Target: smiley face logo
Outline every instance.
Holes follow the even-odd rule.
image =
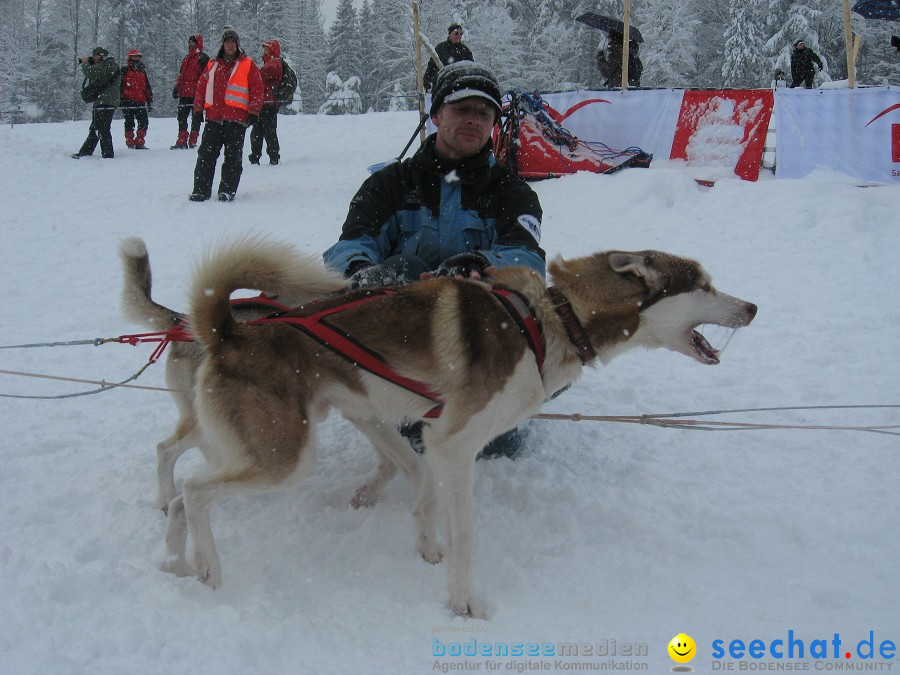
[[[673,661],[680,663],[687,663],[693,659],[696,653],[696,645],[694,641],[690,636],[683,633],[680,633],[672,638],[668,645],[668,652]]]

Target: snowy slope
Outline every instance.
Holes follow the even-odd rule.
[[[787,640],[789,630],[807,643],[839,634],[850,651],[863,639],[900,641],[898,436],[863,432],[791,430],[704,432],[598,422],[530,421],[522,458],[477,463],[475,578],[491,620],[466,622],[446,609],[445,570],[416,558],[410,512],[414,494],[400,477],[375,508],[354,512],[348,501],[375,461],[360,434],[334,414],[320,428],[320,462],[313,476],[293,492],[227,501],[212,513],[225,579],[220,591],[162,573],[164,516],[153,509],[156,443],[170,433],[177,414],[167,393],[125,389],[60,400],[6,399],[0,403],[0,488],[5,504],[0,531],[0,673],[333,673],[424,672],[467,663],[483,672],[496,660],[504,670],[544,662],[551,671],[584,664],[626,664],[666,673],[668,640],[682,631],[697,640],[696,672],[713,671],[713,640]],[[634,352],[593,371],[545,411],[613,415],[787,406],[898,405],[900,186],[859,188],[845,175],[821,172],[802,180],[720,181],[710,190],[693,182],[698,169],[656,159],[652,168],[602,177],[584,174],[535,184],[545,211],[542,245],[552,257],[614,248],[666,250],[701,260],[720,289],[759,304],[757,320],[733,338],[719,366],[707,367],[671,352]],[[125,235],[143,236],[151,252],[157,301],[184,309],[191,268],[204,248],[248,231],[270,233],[318,254],[333,242],[366,166],[398,154],[417,123],[414,112],[348,117],[281,117],[282,165],[246,166],[234,203],[188,203],[195,153],[170,150],[176,121],[152,119],[147,152],[127,151],[115,120],[116,160],[69,159],[87,132],[87,122],[0,128],[0,279],[4,293],[1,345],[89,339],[144,331],[120,318],[118,243]],[[146,363],[153,346],[110,345],[0,350],[0,369],[117,382]],[[855,425],[898,424],[898,409],[740,413],[709,419],[792,424]],[[595,656],[576,659],[439,655],[441,649],[563,642],[593,644]],[[1,375],[0,394],[55,395],[92,389],[90,385]],[[203,466],[194,450],[178,465],[178,482]],[[164,386],[162,365],[145,371],[137,384]],[[621,652],[642,644],[647,654],[634,658]]]

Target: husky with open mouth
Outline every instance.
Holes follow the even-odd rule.
[[[206,258],[195,274],[190,308],[191,328],[206,355],[199,370],[194,402],[211,471],[185,481],[183,494],[171,501],[166,539],[171,556],[165,568],[177,574],[193,574],[214,588],[221,584],[221,567],[210,525],[209,509],[215,501],[229,496],[286,488],[310,473],[316,459],[316,424],[332,406],[367,434],[386,467],[398,467],[419,486],[414,513],[417,552],[430,564],[446,559],[451,609],[462,616],[486,617],[473,583],[473,486],[476,455],[489,440],[539,412],[543,402],[581,377],[583,366],[604,363],[630,347],[666,347],[708,365],[718,363],[720,354],[697,329],[705,323],[735,329],[748,325],[757,313],[755,304],[718,292],[699,263],[658,251],[608,252],[572,259],[557,258],[548,265],[552,286],[527,267],[492,268],[487,282],[438,277],[400,287],[355,290],[329,295],[274,317],[248,323],[237,322],[229,302],[233,290],[261,287],[282,297],[308,297],[307,287],[341,286],[340,276],[286,245],[258,239],[244,239]],[[397,421],[418,426],[423,459],[398,430]],[[436,520],[439,507],[446,516],[446,546],[438,543]],[[397,469],[393,468],[370,488],[376,493]],[[185,553],[188,533],[194,546],[191,564]],[[344,342],[349,354],[335,347]]]

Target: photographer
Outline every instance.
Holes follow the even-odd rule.
[[[114,158],[114,151],[111,133],[111,125],[114,113],[120,101],[120,81],[121,77],[119,66],[106,49],[98,46],[93,49],[91,56],[81,57],[80,62],[83,73],[92,85],[96,84],[102,86],[99,96],[93,101],[92,119],[88,135],[80,150],[71,157],[78,158],[92,154],[99,140],[102,158]]]

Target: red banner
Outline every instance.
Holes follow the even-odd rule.
[[[683,96],[671,152],[670,159],[682,159],[692,166],[734,166],[734,173],[745,180],[754,181],[758,179],[769,121],[774,103],[772,90],[722,90],[710,91],[686,90]]]

